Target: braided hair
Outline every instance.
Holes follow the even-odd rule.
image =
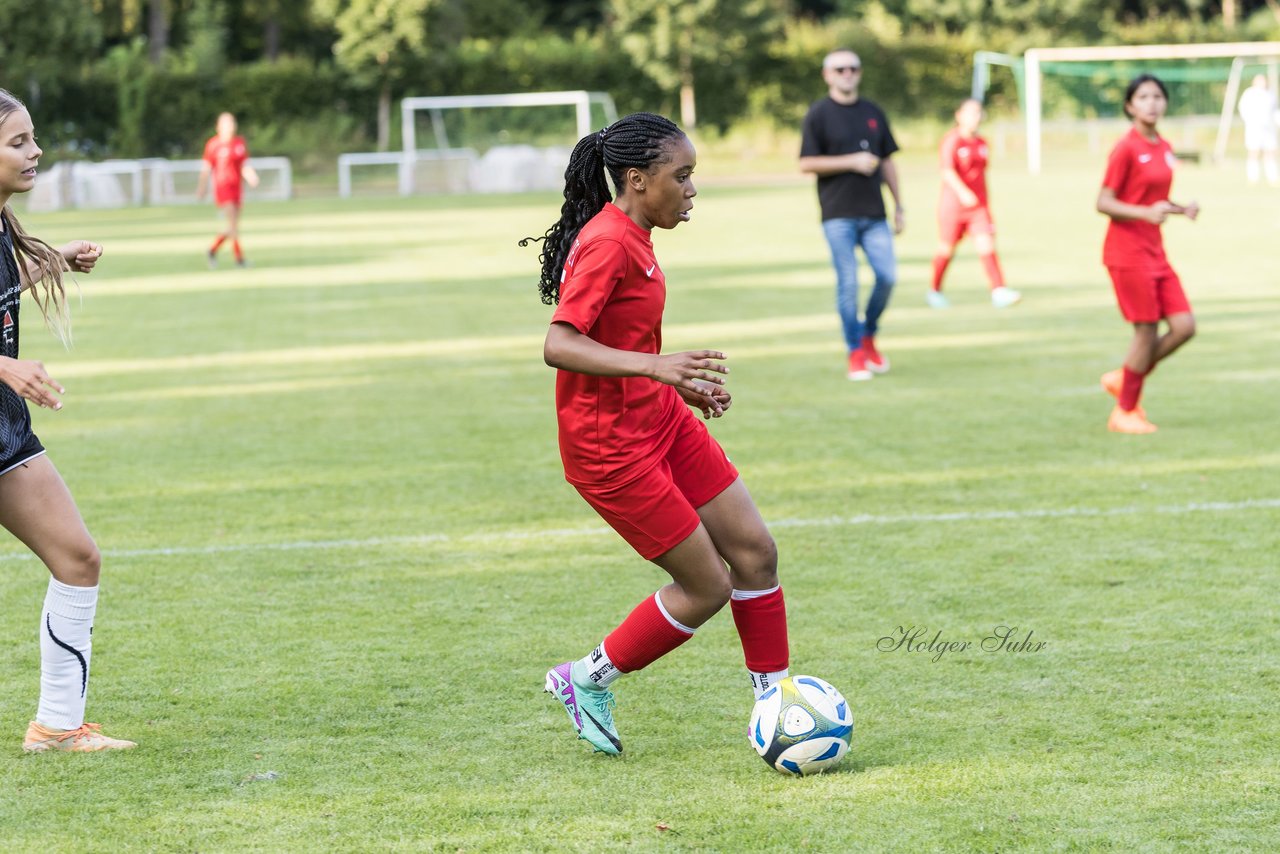
[[[626,116],[600,131],[581,138],[573,150],[565,174],[564,202],[559,220],[548,229],[542,237],[527,237],[519,241],[520,247],[541,240],[544,245],[539,257],[542,267],[539,286],[542,302],[549,305],[559,302],[561,278],[568,254],[581,228],[612,199],[604,177],[607,172],[618,194],[622,195],[625,171],[632,167],[647,171],[654,163],[664,163],[672,157],[668,142],[685,136],[680,128],[668,119],[657,114],[642,112]]]

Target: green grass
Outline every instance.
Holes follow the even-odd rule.
[[[518,236],[542,233],[558,208],[552,196],[258,204],[245,211],[250,270],[205,270],[202,251],[216,222],[206,208],[26,216],[27,228],[57,242],[85,235],[106,244],[100,271],[83,278],[74,351],[62,351],[28,312],[23,348],[68,387],[64,411],[35,413],[36,425],[106,554],[89,714],[141,748],[113,756],[22,756],[18,741],[37,700],[36,624],[46,573],[15,541],[0,548],[0,731],[0,851],[596,850],[1274,850],[1280,844],[1275,584],[1280,524],[1276,403],[1275,199],[1232,173],[1186,169],[1175,194],[1203,202],[1201,223],[1171,222],[1165,234],[1200,320],[1200,336],[1152,377],[1145,405],[1162,430],[1152,437],[1110,436],[1097,376],[1118,363],[1128,339],[1099,260],[1104,220],[1091,211],[1100,161],[1031,179],[1009,168],[992,176],[1004,268],[1026,302],[1007,312],[992,311],[972,248],[963,248],[948,277],[954,310],[931,313],[922,302],[934,240],[935,167],[925,158],[902,163],[911,217],[900,244],[900,284],[880,339],[894,372],[869,384],[848,384],[812,186],[799,178],[756,187],[705,184],[691,224],[655,237],[670,287],[664,332],[668,349],[718,347],[730,355],[735,408],[714,426],[779,539],[795,670],[829,678],[855,708],[854,749],[838,773],[796,781],[767,770],[745,740],[750,698],[731,621],[721,614],[676,654],[618,685],[623,759],[592,756],[540,688],[546,667],[587,650],[663,579],[603,526],[563,480],[555,441],[552,376],[539,357],[548,312],[534,293],[535,251],[514,246]],[[880,653],[876,640],[913,624],[975,643],[1003,624],[1048,643],[1040,653]]]

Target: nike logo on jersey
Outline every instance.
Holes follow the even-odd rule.
[[[645,271],[646,277],[651,277],[653,272],[656,267],[656,263],[652,265]]]
[[[1138,161],[1145,164],[1151,161],[1153,155],[1147,154],[1143,154],[1138,157]]]

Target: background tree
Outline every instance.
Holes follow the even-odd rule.
[[[718,63],[728,60],[746,69],[752,57],[763,55],[768,42],[781,31],[784,19],[781,0],[610,0],[611,28],[624,49],[643,72],[665,89],[679,92],[681,122],[687,129],[695,128],[697,119],[695,73],[699,63]]]
[[[428,13],[438,0],[317,0],[316,7],[322,16],[331,19],[339,37],[332,49],[338,64],[358,81],[376,88],[378,96],[376,149],[384,152],[389,144],[391,105],[393,88],[413,65],[424,59],[428,46]]]
[[[37,8],[27,0],[0,0],[0,85],[27,101],[34,112],[39,110],[42,94],[49,90],[56,90],[88,61],[97,56],[102,40],[102,30],[87,0],[44,0]]]

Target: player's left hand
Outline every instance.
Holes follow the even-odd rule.
[[[731,394],[725,387],[710,383],[694,381],[705,390],[705,394],[679,386],[675,387],[683,400],[689,405],[700,410],[705,419],[717,418],[722,417],[724,413],[731,406]]]
[[[69,243],[61,248],[60,252],[73,272],[84,273],[90,273],[103,252],[103,247],[99,244],[84,240],[77,240]]]
[[[1183,207],[1183,214],[1190,220],[1195,221],[1200,211],[1200,207],[1197,201],[1192,201]]]

